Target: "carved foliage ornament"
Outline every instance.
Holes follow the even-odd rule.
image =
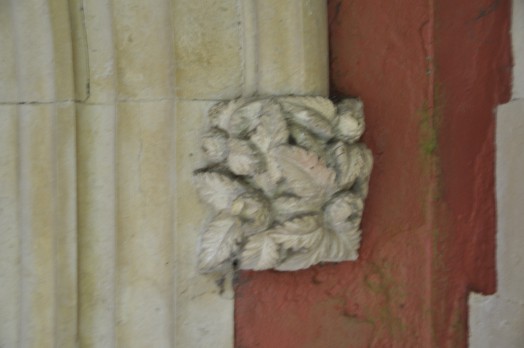
[[[217,104],[209,112],[210,128],[202,138],[202,148],[208,162],[208,167],[196,171],[194,175],[196,187],[201,198],[214,209],[214,216],[200,237],[199,268],[201,272],[225,271],[234,263],[242,269],[262,270],[269,269],[288,271],[303,269],[320,262],[332,262],[357,259],[360,240],[360,223],[372,165],[372,155],[365,145],[357,143],[364,130],[363,104],[359,99],[347,99],[335,106],[329,99],[318,97],[288,97],[238,99]]]

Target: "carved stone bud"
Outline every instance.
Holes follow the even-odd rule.
[[[227,143],[228,141],[228,137],[226,132],[217,128],[213,128],[204,135],[202,139],[202,149],[209,163],[213,164],[222,162],[227,158],[228,152],[228,147]]]
[[[337,116],[335,122],[335,131],[337,138],[348,143],[352,143],[358,140],[364,132],[365,125],[364,121],[363,104],[359,99],[345,99],[337,105]]]

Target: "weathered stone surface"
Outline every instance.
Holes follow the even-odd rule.
[[[4,2],[2,5],[0,29],[3,35],[0,41],[0,82],[0,101],[5,103],[10,102],[31,102],[65,100],[69,100],[73,97],[72,55],[67,3],[62,1],[33,0],[24,2],[16,1]]]
[[[328,80],[324,77],[328,75],[327,50],[327,12],[325,2],[316,0],[296,1],[267,0],[256,2],[257,25],[257,33],[258,93],[262,95],[278,95],[293,94],[316,95],[328,95]]]
[[[78,273],[79,295],[79,346],[96,347],[111,347],[115,340],[114,315],[116,304],[116,228],[116,164],[116,107],[112,105],[79,105],[77,111],[77,122],[78,204],[78,235],[79,257]]]
[[[0,306],[1,310],[0,315],[0,346],[15,347],[17,343],[20,323],[18,319],[20,298],[19,287],[21,277],[19,264],[20,252],[19,220],[18,173],[18,126],[19,122],[16,105],[0,106],[0,225],[0,270]]]
[[[242,61],[242,17],[238,10],[238,0],[196,0],[190,1],[178,0],[172,2],[176,87],[176,97],[184,99],[229,99],[242,95],[242,76],[243,72]]]
[[[0,282],[9,285],[0,287],[0,346],[71,347],[77,344],[87,347],[169,347],[233,347],[233,299],[230,280],[197,274],[197,232],[206,213],[192,188],[192,171],[202,164],[198,150],[208,108],[220,99],[260,93],[258,64],[261,30],[255,25],[259,15],[255,2],[235,0],[196,1],[166,0],[145,1],[96,0],[8,1],[0,12],[0,103],[0,223]],[[312,55],[298,45],[286,48],[286,56],[307,57],[308,63],[292,70],[304,77],[294,81],[288,93],[301,94],[313,93],[318,85],[327,86],[327,69],[323,17],[303,15],[301,2],[297,2],[278,18],[291,18],[300,12],[305,23],[288,39],[321,47]],[[273,77],[279,77],[290,68],[273,64],[270,69]],[[268,42],[263,47],[279,56],[279,49]],[[265,83],[265,93],[280,93]]]
[[[139,99],[155,99],[166,98],[172,95],[171,88],[173,60],[171,38],[170,0],[154,0],[150,1],[134,0],[112,0],[112,18],[114,37],[114,46],[116,61],[116,75],[118,86],[118,100]]]
[[[114,49],[112,2],[111,0],[86,1],[74,0],[71,5],[74,39],[73,43],[75,50],[75,83],[76,99],[90,103],[113,103],[116,98],[117,89],[115,47]]]
[[[3,285],[0,295],[2,308],[0,312],[0,346],[50,347],[75,345],[77,307],[76,274],[76,190],[74,105],[70,102],[44,105],[1,106],[0,111],[2,139],[1,156],[2,168],[0,179],[0,216],[1,232],[0,254],[2,258],[0,269],[0,278]]]

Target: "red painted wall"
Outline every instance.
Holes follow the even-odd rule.
[[[359,261],[317,266],[300,272],[246,272],[239,275],[236,287],[236,346],[240,348],[265,347],[277,348],[400,347],[464,347],[467,342],[467,292],[472,289],[488,293],[495,291],[494,242],[495,225],[493,155],[494,107],[509,97],[511,61],[508,30],[509,20],[509,1],[442,0],[438,1],[394,0],[329,0],[330,45],[332,94],[358,96],[364,100],[367,125],[364,141],[373,150],[375,161],[363,223],[363,239]]]

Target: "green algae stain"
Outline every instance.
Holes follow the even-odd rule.
[[[406,330],[406,325],[402,319],[394,308],[400,303],[404,303],[406,300],[405,290],[399,286],[391,272],[391,267],[386,261],[379,263],[372,263],[370,272],[366,276],[364,280],[364,284],[369,291],[374,294],[381,305],[373,316],[370,312],[367,317],[374,317],[373,323],[380,323],[379,327],[388,328],[389,334],[393,337],[400,337]]]
[[[423,159],[427,160],[435,155],[438,147],[438,136],[436,128],[434,127],[433,116],[433,110],[430,109],[427,102],[426,101],[418,112],[421,118],[420,123],[420,131],[419,146],[421,154]]]
[[[437,202],[442,200],[444,189],[444,183],[442,179],[442,171],[439,152],[440,131],[443,119],[444,97],[442,89],[438,84],[434,85],[433,106],[428,101],[424,101],[418,112],[419,118],[419,149],[420,159],[424,173],[433,178],[435,184],[433,188],[428,188],[431,201],[422,203],[426,206],[433,202]],[[426,208],[431,209],[431,207]]]

